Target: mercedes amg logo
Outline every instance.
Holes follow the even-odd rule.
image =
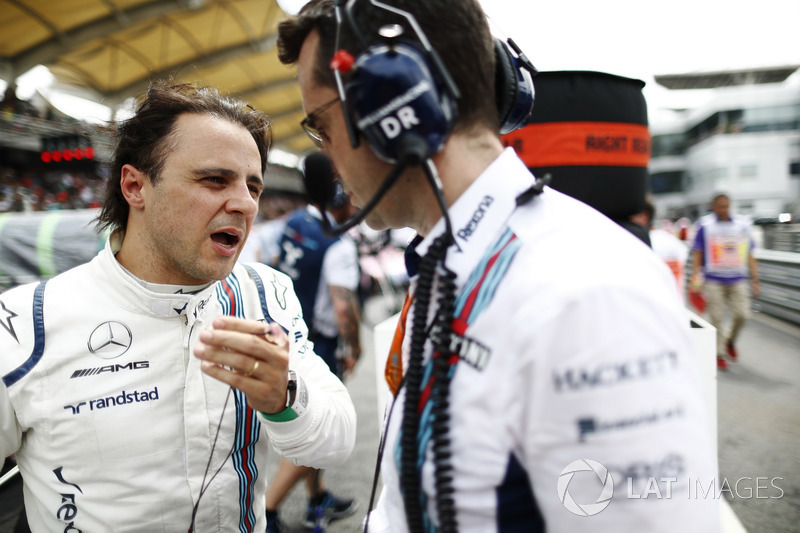
[[[116,321],[107,321],[97,326],[90,335],[87,345],[90,352],[99,357],[105,359],[112,359],[123,355],[130,347],[132,340],[132,335],[130,330],[126,325]]]

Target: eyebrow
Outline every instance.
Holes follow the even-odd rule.
[[[202,168],[193,170],[192,172],[196,177],[215,176],[213,175],[222,176],[228,178],[234,178],[238,175],[236,172],[230,169],[219,167],[213,167],[209,168]],[[257,175],[249,175],[246,180],[249,183],[254,183],[263,188],[264,183],[263,178]]]

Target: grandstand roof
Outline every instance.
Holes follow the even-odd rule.
[[[744,85],[770,83],[779,83],[784,81],[800,67],[800,65],[789,65],[785,66],[707,72],[660,75],[655,75],[655,82],[669,89],[704,89],[738,85]]]
[[[5,78],[10,80],[39,64],[46,65],[61,84],[86,88],[100,101],[113,108],[121,104],[126,98],[144,93],[150,80],[172,77],[179,81],[217,86],[222,92],[238,96],[271,116],[276,146],[299,155],[313,146],[299,126],[304,114],[294,69],[279,63],[275,49],[277,23],[286,15],[273,0],[0,0],[0,68]]]

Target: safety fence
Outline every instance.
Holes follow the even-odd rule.
[[[761,290],[759,296],[753,300],[753,309],[782,319],[800,326],[800,253],[767,249],[757,249],[754,254],[757,260],[761,285]]]
[[[789,252],[800,253],[800,223],[794,223],[792,224],[766,224],[762,226],[763,236],[763,245],[765,249]]]

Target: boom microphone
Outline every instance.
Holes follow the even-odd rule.
[[[418,164],[418,157],[414,154],[409,154],[399,161],[386,176],[380,187],[371,200],[354,215],[341,224],[333,228],[329,220],[326,209],[334,198],[337,188],[337,181],[329,158],[323,152],[315,152],[307,156],[303,163],[303,180],[307,196],[311,204],[318,208],[322,215],[323,229],[330,236],[340,236],[361,222],[397,180],[409,164]]]

